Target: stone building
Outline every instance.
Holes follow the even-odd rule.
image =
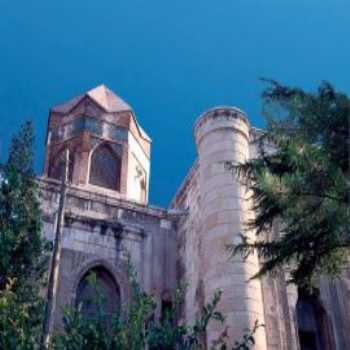
[[[52,108],[49,113],[44,173],[39,180],[44,217],[44,231],[49,240],[53,238],[56,225],[63,152],[69,148],[69,187],[67,195],[58,291],[58,306],[55,317],[56,327],[61,325],[61,307],[67,304],[74,305],[87,299],[90,292],[85,278],[90,271],[94,271],[107,296],[107,305],[111,312],[128,301],[129,289],[125,266],[128,255],[137,270],[140,284],[146,293],[152,293],[158,302],[156,317],[160,317],[163,308],[170,304],[172,293],[181,280],[188,284],[180,318],[191,324],[199,314],[202,306],[211,299],[215,290],[220,288],[223,292],[219,307],[226,317],[227,333],[231,342],[240,338],[245,328],[252,328],[256,319],[265,324],[256,334],[256,350],[350,349],[350,337],[347,331],[350,318],[350,306],[347,299],[350,295],[350,273],[344,274],[343,280],[331,281],[322,278],[319,296],[310,297],[299,292],[294,286],[286,284],[286,274],[246,282],[258,271],[259,261],[255,255],[244,261],[238,257],[230,261],[224,251],[224,244],[237,240],[244,222],[253,216],[246,191],[224,167],[226,161],[241,162],[257,154],[254,140],[256,132],[244,112],[234,107],[216,107],[202,114],[195,123],[194,134],[198,156],[168,208],[158,208],[148,204],[151,148],[151,140],[139,124],[131,107],[107,88],[102,85],[61,105]],[[222,328],[212,323],[207,332],[208,344],[220,334]],[[85,312],[93,312],[92,306],[87,305]],[[278,235],[278,227],[273,234]]]

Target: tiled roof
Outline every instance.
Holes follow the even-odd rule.
[[[151,141],[150,137],[147,134],[139,125],[133,112],[131,107],[124,101],[118,96],[105,86],[106,85],[101,84],[85,93],[73,98],[65,103],[52,107],[51,110],[53,112],[61,113],[65,114],[70,112],[76,105],[86,97],[90,98],[94,101],[107,112],[111,113],[115,112],[130,111],[136,123],[142,137],[149,141]]]
[[[110,90],[104,85],[100,85],[95,88],[90,90],[87,92],[72,99],[67,102],[53,107],[51,111],[62,113],[67,113],[79,103],[83,98],[87,96],[89,97],[105,110],[112,113],[112,112],[131,111],[131,107],[124,101]]]

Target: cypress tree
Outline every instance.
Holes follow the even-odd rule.
[[[34,349],[37,343],[40,330],[43,307],[43,301],[40,295],[40,290],[47,263],[46,254],[46,244],[42,238],[41,225],[41,215],[38,196],[38,190],[33,169],[33,153],[34,137],[32,124],[28,122],[23,125],[18,133],[14,135],[11,143],[8,160],[4,167],[0,187],[0,335],[0,349]]]

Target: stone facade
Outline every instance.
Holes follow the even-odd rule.
[[[70,181],[66,203],[62,253],[59,278],[58,303],[55,317],[56,327],[61,327],[61,308],[66,304],[74,305],[79,296],[82,281],[91,268],[103,268],[118,287],[115,296],[123,304],[129,300],[129,288],[126,273],[126,262],[129,255],[138,273],[139,282],[146,293],[152,293],[158,302],[157,317],[160,317],[162,302],[170,302],[172,294],[181,281],[188,284],[179,320],[193,323],[204,304],[210,301],[215,290],[219,288],[224,292],[218,308],[226,315],[225,328],[231,343],[240,338],[246,328],[251,328],[256,320],[266,325],[257,331],[255,350],[299,350],[299,337],[305,350],[312,343],[311,349],[350,349],[350,337],[347,331],[350,318],[350,307],[347,301],[350,294],[350,273],[345,271],[343,280],[331,282],[322,277],[319,297],[311,300],[300,295],[295,287],[286,283],[286,274],[282,271],[276,276],[248,281],[259,269],[258,257],[252,256],[244,261],[239,257],[229,260],[224,248],[225,244],[237,240],[245,222],[255,214],[250,209],[249,194],[225,168],[225,161],[241,162],[256,155],[254,136],[258,131],[252,128],[245,113],[235,107],[218,107],[203,113],[195,123],[194,136],[198,153],[198,157],[167,210],[148,205],[148,193],[151,140],[139,125],[131,108],[103,85],[92,90],[50,110],[48,127],[44,175],[39,178],[42,202],[45,236],[52,240],[55,230],[59,197],[59,179],[62,173],[61,160],[62,152],[68,148],[70,152],[69,177]],[[211,323],[206,336],[208,345],[219,336],[223,328]],[[272,235],[279,235],[277,225]]]
[[[154,295],[159,303],[170,296],[176,285],[176,243],[174,226],[165,209],[147,207],[101,194],[84,190],[72,185],[67,193],[67,200],[59,281],[57,314],[56,319],[57,324],[61,325],[61,308],[67,304],[74,305],[76,298],[78,284],[85,273],[95,266],[102,266],[110,272],[119,286],[121,301],[125,303],[128,299],[128,281],[126,273],[126,265],[129,254],[134,266],[137,270],[140,284],[146,292]],[[58,185],[53,180],[41,179],[40,185],[44,215],[44,231],[48,239],[53,239],[59,199]]]

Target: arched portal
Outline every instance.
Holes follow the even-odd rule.
[[[108,270],[101,266],[96,266],[88,271],[82,278],[79,283],[76,293],[76,306],[81,308],[81,312],[88,317],[95,317],[100,310],[104,316],[109,317],[118,312],[120,305],[120,290],[115,280]]]
[[[110,189],[117,191],[120,191],[121,165],[121,157],[117,154],[113,150],[108,144],[103,143],[95,149],[91,157],[90,174],[89,182],[94,185]]]
[[[300,350],[331,350],[335,348],[332,345],[332,335],[331,324],[327,314],[321,304],[317,295],[310,295],[299,291],[299,296],[297,304],[297,316],[298,330],[300,346]]]

